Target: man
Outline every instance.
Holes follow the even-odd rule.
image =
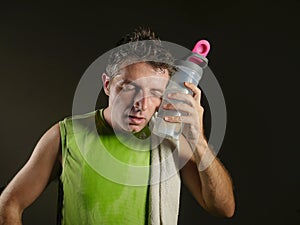
[[[119,44],[125,47],[112,52],[106,71],[102,76],[104,92],[109,98],[108,107],[85,115],[67,118],[51,127],[42,137],[36,146],[29,160],[9,184],[0,197],[0,225],[22,224],[21,219],[22,213],[41,193],[52,179],[58,176],[59,167],[63,168],[60,177],[63,187],[62,224],[177,224],[178,211],[179,181],[176,177],[180,177],[200,205],[209,212],[217,216],[228,217],[233,216],[235,205],[231,181],[230,177],[221,163],[212,153],[204,136],[203,129],[203,109],[200,103],[201,97],[201,92],[198,87],[190,83],[185,83],[186,88],[192,91],[193,95],[174,93],[167,97],[179,101],[175,104],[166,104],[162,106],[167,110],[181,109],[185,116],[170,116],[163,118],[169,123],[183,123],[184,129],[177,146],[172,145],[172,141],[159,139],[157,146],[148,125],[161,103],[161,99],[170,77],[176,69],[172,65],[172,58],[169,53],[160,46],[159,41],[155,41],[149,46],[143,40],[157,40],[155,34],[147,29],[140,28],[125,36]],[[158,170],[154,170],[155,154],[163,155],[167,152],[171,153],[178,150],[179,169],[176,163],[167,164],[162,166]],[[155,175],[169,171],[169,167],[175,168],[175,172],[165,179]],[[155,61],[163,55],[163,62]],[[134,54],[127,53],[135,48]],[[160,167],[165,161],[158,161]]]

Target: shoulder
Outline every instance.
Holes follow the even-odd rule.
[[[67,132],[70,133],[74,133],[81,132],[92,127],[95,127],[96,122],[101,110],[96,110],[91,112],[80,115],[75,115],[67,117],[58,123],[61,133]]]

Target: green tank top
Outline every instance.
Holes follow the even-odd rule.
[[[62,225],[75,225],[79,224],[90,225],[99,224],[111,225],[109,224],[136,225],[147,224],[148,210],[148,187],[147,182],[149,178],[149,171],[148,167],[150,162],[150,144],[148,140],[137,144],[142,151],[137,151],[128,146],[123,144],[115,134],[111,127],[105,121],[102,114],[102,110],[96,110],[97,111],[85,115],[67,118],[60,122],[60,128],[62,147],[62,173],[60,177],[63,187]],[[109,156],[117,160],[118,164],[122,164],[121,170],[110,160],[108,160]],[[137,175],[132,173],[132,167],[139,166],[144,169],[138,171]],[[142,180],[141,185],[132,185],[132,181],[136,178]],[[149,135],[149,131],[146,129],[143,134]]]

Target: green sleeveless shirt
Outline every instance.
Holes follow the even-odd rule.
[[[62,225],[77,225],[81,224],[86,225],[103,224],[108,225],[112,224],[133,225],[147,224],[148,192],[148,187],[147,182],[149,178],[149,170],[145,169],[138,172],[138,175],[131,175],[132,166],[141,166],[148,169],[150,161],[150,143],[146,141],[141,142],[140,146],[136,146],[144,151],[139,151],[123,144],[103,118],[102,110],[98,110],[84,115],[67,118],[60,122],[60,127],[62,147],[62,169],[61,180],[63,187]],[[131,182],[135,177],[143,180],[143,185],[132,185]],[[111,158],[115,159],[116,164],[112,163]],[[122,165],[120,170],[118,165]]]

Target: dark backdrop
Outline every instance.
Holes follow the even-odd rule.
[[[86,69],[96,58],[112,48],[119,37],[128,32],[138,25],[148,25],[160,35],[161,39],[191,48],[199,38],[207,38],[213,46],[209,55],[210,65],[222,88],[228,112],[227,131],[219,156],[230,172],[234,182],[237,207],[235,216],[231,219],[214,218],[203,211],[195,202],[187,191],[183,188],[180,218],[180,224],[300,224],[300,194],[299,155],[297,108],[299,101],[297,77],[299,61],[299,4],[295,1],[232,1],[184,1],[167,3],[150,1],[144,2],[128,2],[120,4],[116,2],[92,4],[62,3],[34,4],[22,3],[0,4],[0,100],[1,104],[0,117],[0,139],[1,143],[0,156],[0,185],[5,185],[16,173],[28,159],[37,141],[46,130],[56,122],[71,114],[73,95],[79,80]],[[55,224],[57,191],[57,183],[53,183],[32,206],[25,211],[23,224]]]

